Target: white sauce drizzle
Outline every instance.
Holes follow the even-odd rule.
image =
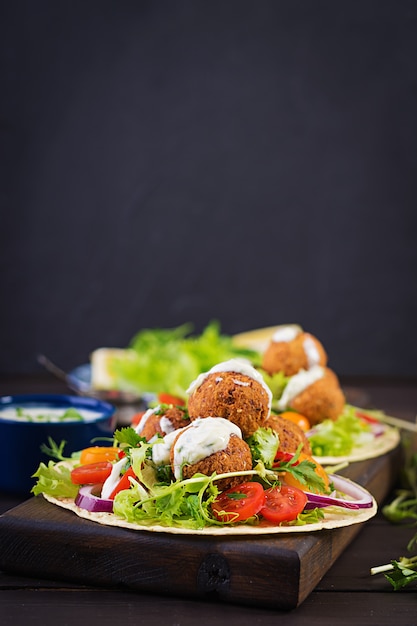
[[[311,336],[307,336],[303,342],[304,351],[307,359],[308,367],[311,368],[316,365],[320,364],[320,355],[315,342]]]
[[[300,333],[302,329],[292,326],[285,326],[275,331],[275,332],[272,336],[272,341],[277,343],[282,342],[289,342],[294,340]]]
[[[289,406],[291,401],[308,387],[324,376],[325,371],[323,367],[317,365],[308,370],[301,370],[290,379],[281,397],[278,402],[278,406],[279,410],[283,410]]]
[[[170,463],[170,452],[174,441],[176,437],[184,428],[180,428],[169,433],[162,439],[158,438],[157,442],[153,444],[152,449],[152,458],[153,462],[157,465],[165,465]]]
[[[193,393],[204,381],[212,373],[232,372],[245,375],[251,378],[260,384],[268,395],[268,409],[270,412],[272,401],[272,392],[266,384],[262,376],[250,363],[250,362],[244,359],[230,359],[230,360],[220,363],[214,366],[207,372],[200,374],[191,384],[187,390],[187,395]]]
[[[120,474],[124,467],[129,460],[125,457],[114,463],[110,474],[102,486],[101,497],[106,500],[111,494],[118,483],[120,479]]]
[[[151,408],[146,411],[143,415],[136,427],[135,432],[140,435],[143,430],[144,427],[149,418],[160,408],[159,405],[157,407]]]
[[[242,381],[237,379],[233,379],[233,381],[236,385],[245,386],[250,386],[250,383],[248,382]]]
[[[231,435],[234,434],[242,439],[241,429],[233,423],[226,419],[218,417],[208,417],[204,418],[199,418],[192,422],[190,426],[186,427],[174,445],[174,458],[173,467],[174,475],[177,480],[181,475],[181,467],[185,464],[194,464],[219,451],[223,450],[227,447]]]
[[[164,416],[162,416],[160,420],[160,426],[161,430],[167,434],[168,434],[174,431],[175,429],[171,421],[171,420]]]

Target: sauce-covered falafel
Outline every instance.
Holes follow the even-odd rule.
[[[322,367],[317,365],[309,370],[302,370],[292,377],[289,381],[278,403],[279,410],[284,410],[291,407],[309,419],[311,426],[327,419],[336,420],[342,412],[346,401],[345,396],[340,386],[339,381],[336,375],[331,369]]]
[[[159,435],[162,437],[172,432],[188,425],[190,421],[186,408],[172,405],[159,405],[145,412],[135,429],[137,433],[148,441],[151,441],[155,436]]]
[[[262,367],[267,373],[271,375],[278,372],[282,372],[287,376],[292,376],[302,369],[308,369],[316,365],[326,366],[327,362],[327,355],[322,344],[316,337],[293,326],[290,326],[281,328],[272,336],[271,340],[262,357]]]
[[[201,374],[190,386],[187,392],[189,394],[188,405],[189,416],[192,421],[198,418],[219,417],[230,420],[239,427],[245,439],[253,434],[259,427],[263,426],[270,413],[272,398],[272,394],[258,371],[248,362],[236,359],[217,364],[206,373]]]
[[[190,425],[179,432],[172,445],[170,455],[171,465],[175,478],[187,479],[198,473],[210,476],[214,473],[219,474],[248,470],[252,469],[252,456],[249,446],[241,437],[240,429],[230,421],[220,418],[207,417],[195,420]],[[215,481],[216,485],[220,490],[224,490],[248,480],[246,476],[234,476]]]

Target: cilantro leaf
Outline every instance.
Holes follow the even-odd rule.
[[[124,427],[119,429],[114,432],[114,439],[122,445],[122,447],[136,447],[142,442],[146,440],[138,434],[137,434],[133,427]]]

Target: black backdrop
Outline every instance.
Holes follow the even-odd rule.
[[[232,333],[260,326],[298,322],[321,339],[330,355],[330,364],[340,375],[417,375],[416,221],[417,175],[417,5],[414,1],[320,0],[200,1],[57,1],[2,2],[2,189],[0,347],[0,372],[29,372],[37,369],[36,354],[41,350],[67,369],[86,361],[91,350],[100,346],[123,346],[142,327],[171,327],[190,320],[198,333],[210,319],[218,319],[224,332]]]

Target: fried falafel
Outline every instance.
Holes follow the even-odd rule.
[[[206,373],[200,375],[189,387],[188,411],[191,421],[198,418],[219,417],[230,420],[240,428],[244,439],[252,435],[259,427],[263,426],[270,413],[272,398],[272,393],[257,370],[247,362],[235,359],[215,365]]]
[[[338,378],[334,372],[328,368],[317,365],[309,370],[302,370],[292,377],[284,390],[282,396],[278,402],[279,409],[291,408],[305,416],[309,420],[311,425],[316,424],[326,419],[336,420],[343,410],[346,401],[345,396],[340,386]]]
[[[327,366],[327,354],[321,342],[315,337],[309,333],[297,329],[292,326],[282,328],[273,335],[269,344],[262,357],[262,367],[270,376],[278,372],[282,372],[287,376],[292,376],[302,369],[308,369],[316,365]]]
[[[295,423],[278,415],[270,415],[265,424],[265,428],[269,427],[277,433],[279,438],[279,450],[285,452],[296,452],[300,444],[303,444],[302,452],[311,455],[311,447],[308,438],[302,429]]]
[[[186,409],[178,406],[159,405],[145,412],[135,430],[139,434],[150,442],[155,436],[159,435],[162,437],[191,423]]]
[[[221,418],[206,417],[195,420],[190,425],[179,432],[171,447],[170,458],[172,468],[175,478],[187,479],[198,473],[210,476],[214,473],[219,474],[248,470],[252,469],[252,456],[249,446],[241,437],[240,429],[234,424],[228,420]],[[224,478],[214,482],[221,491],[237,485],[248,479],[244,475]]]

